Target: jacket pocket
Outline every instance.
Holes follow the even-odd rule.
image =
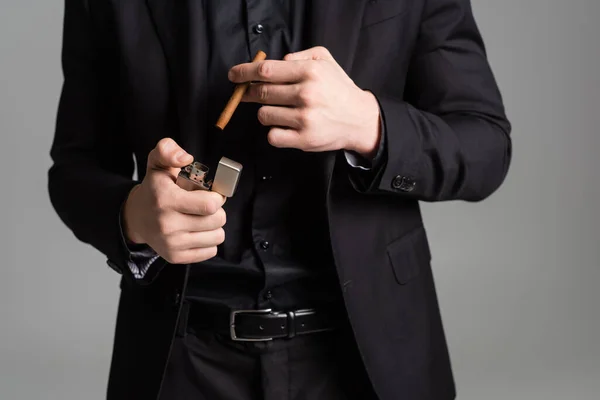
[[[366,5],[362,23],[362,29],[368,27],[395,17],[402,14],[408,10],[408,0],[369,0]]]
[[[404,235],[387,245],[387,254],[397,282],[398,284],[403,285],[407,283],[418,275],[422,264],[430,263],[431,257],[430,248],[424,227],[422,225],[417,228]]]

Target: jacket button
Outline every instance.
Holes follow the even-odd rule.
[[[394,189],[406,192],[410,192],[414,190],[416,184],[415,180],[409,177],[398,175],[392,181],[392,186]]]
[[[260,247],[264,250],[268,250],[270,246],[269,242],[267,241],[263,241],[260,243]]]

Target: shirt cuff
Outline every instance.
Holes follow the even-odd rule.
[[[121,244],[126,254],[126,262],[129,269],[135,279],[143,279],[151,266],[160,257],[150,246],[143,244],[137,244],[133,243],[126,238],[123,227],[123,212],[124,202],[119,213],[119,228],[121,236]]]

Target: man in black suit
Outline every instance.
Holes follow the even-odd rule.
[[[64,80],[49,175],[49,191],[55,210],[76,237],[106,255],[109,266],[121,274],[121,294],[107,397],[111,399],[392,399],[415,400],[455,398],[455,388],[430,265],[430,253],[418,201],[481,201],[493,193],[505,179],[511,156],[510,126],[468,0],[311,0],[301,1],[179,0],[66,0],[63,49]],[[236,194],[228,199],[213,191],[185,191],[174,182],[180,169],[196,159],[214,168],[223,155],[244,165]],[[212,128],[236,83],[253,82],[224,133]],[[248,62],[261,49],[269,59],[256,63]],[[139,177],[133,179],[135,159]]]

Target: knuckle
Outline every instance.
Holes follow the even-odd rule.
[[[317,54],[320,56],[326,57],[330,55],[330,53],[328,49],[323,46],[317,46],[315,49]]]
[[[264,61],[259,64],[257,71],[260,78],[269,78],[272,74],[273,64],[267,61]]]
[[[217,210],[217,209],[214,202],[209,200],[210,199],[207,199],[201,203],[201,213],[206,216],[213,215]]]
[[[260,101],[265,102],[268,100],[269,92],[268,86],[263,84],[258,86],[258,97]]]
[[[199,215],[204,216],[209,215],[208,212],[208,203],[204,197],[201,197],[198,201],[196,205],[193,207],[196,209],[192,210],[197,213]]]
[[[306,68],[306,75],[308,78],[313,80],[319,77],[319,74],[320,64],[315,62],[308,62]]]
[[[237,77],[240,81],[244,81],[246,77],[246,72],[244,68],[235,68],[231,71],[233,71],[234,75],[238,76]]]
[[[309,105],[313,103],[314,91],[312,87],[308,85],[304,85],[299,89],[298,93],[298,97],[300,101],[304,106]]]
[[[311,123],[313,118],[313,115],[310,109],[304,108],[306,109],[302,109],[299,113],[299,121],[301,126],[304,127],[310,126]]]
[[[269,123],[270,113],[265,107],[261,107],[258,112],[257,116],[260,123],[264,125],[266,125]]]
[[[155,209],[159,211],[164,211],[168,210],[170,206],[171,200],[167,194],[162,192],[156,192],[153,197],[153,199],[152,204]]]
[[[159,154],[164,154],[170,149],[174,146],[175,142],[170,138],[163,138],[157,143],[156,148]]]
[[[209,203],[209,209],[210,215],[214,215],[221,207],[221,205],[219,201],[219,197],[220,195],[217,196],[212,198],[210,202]]]
[[[172,233],[173,231],[173,227],[171,221],[167,216],[163,215],[158,217],[158,222],[157,220],[159,233],[163,235],[168,235]]]
[[[216,227],[223,227],[226,223],[227,218],[226,213],[223,208],[221,208],[217,210],[217,212],[210,218],[212,218],[211,223]]]
[[[205,216],[210,215],[209,208],[210,207],[208,203],[206,202],[201,202],[198,207],[199,207],[199,214]]]

